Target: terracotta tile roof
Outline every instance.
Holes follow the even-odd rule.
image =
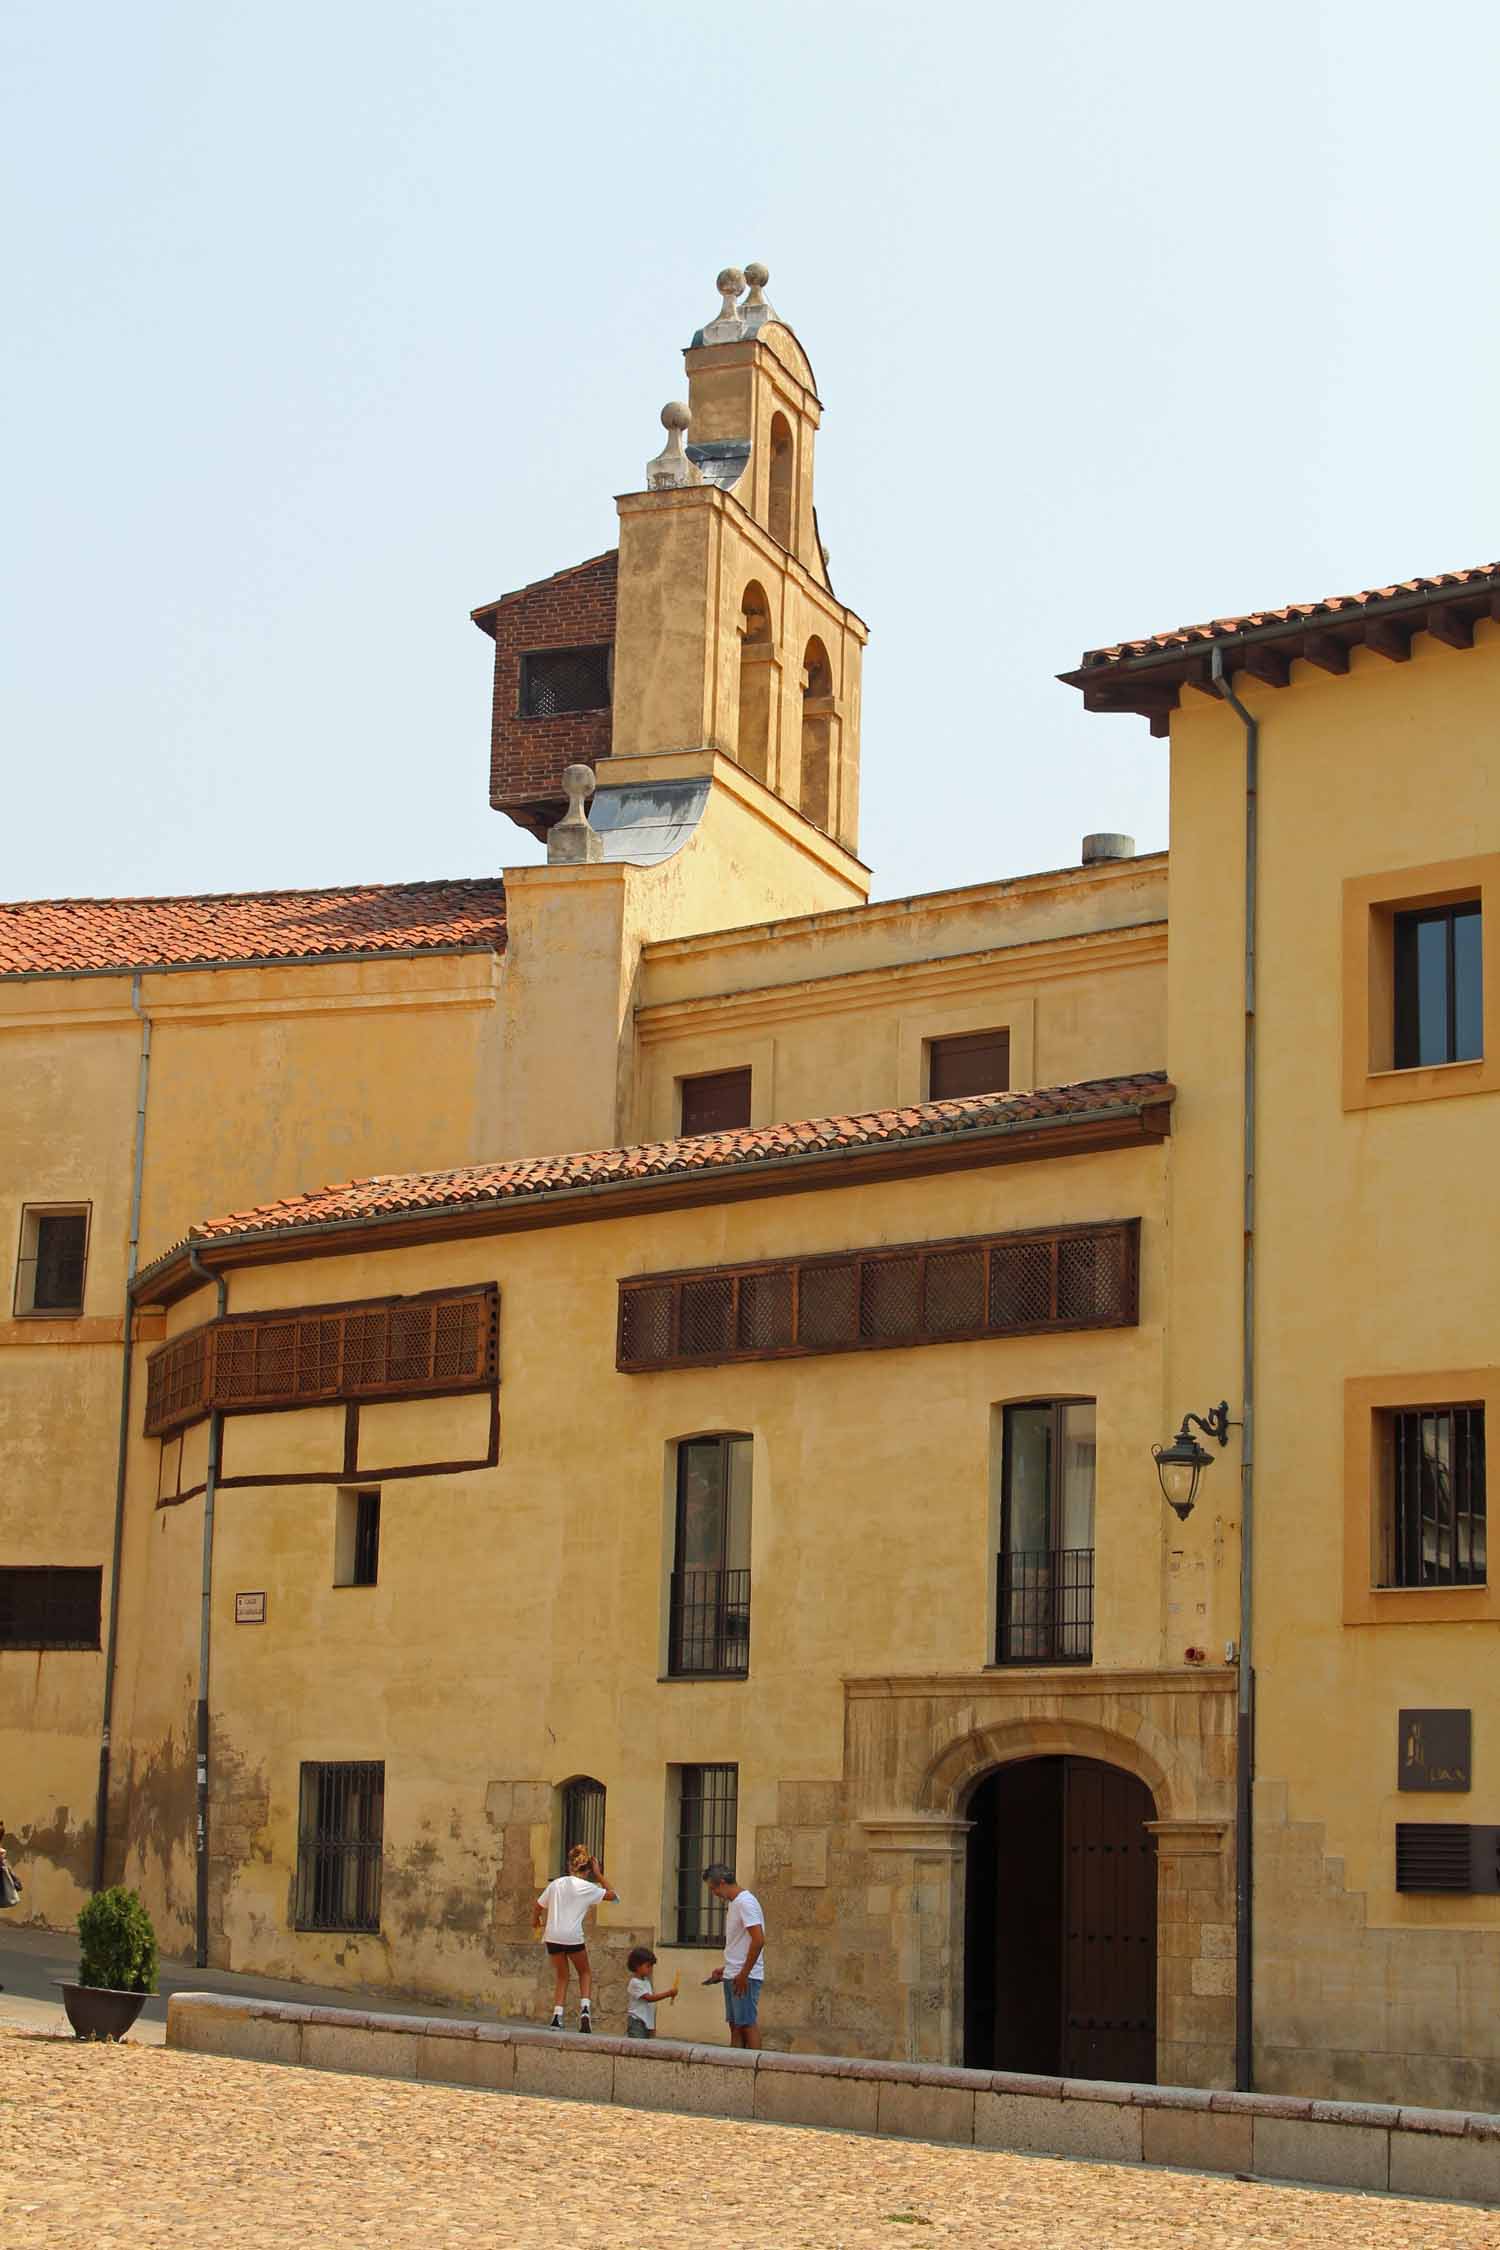
[[[205,1242],[343,1222],[383,1219],[546,1195],[560,1191],[721,1172],[799,1156],[851,1152],[940,1137],[953,1138],[1053,1122],[1130,1115],[1171,1102],[1174,1090],[1162,1071],[1027,1092],[984,1095],[805,1121],[733,1130],[591,1152],[566,1154],[421,1174],[386,1176],[337,1184],[204,1223],[191,1229],[189,1242]]]
[[[1477,591],[1500,586],[1500,562],[1411,580],[1378,588],[1236,616],[1223,617],[1086,651],[1079,669],[1087,669],[1211,643],[1276,626],[1304,627],[1322,620],[1348,619],[1378,605],[1441,596],[1444,592]]]
[[[53,900],[0,904],[0,976],[97,972],[244,961],[305,961],[323,956],[444,948],[505,950],[504,886],[497,877],[399,884],[162,898]]]

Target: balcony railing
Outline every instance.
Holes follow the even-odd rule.
[[[1011,1551],[1000,1554],[997,1561],[997,1662],[1001,1664],[1082,1664],[1091,1661],[1094,1577],[1094,1549]]]
[[[672,1676],[743,1676],[748,1670],[750,1619],[750,1570],[697,1569],[673,1572],[671,1582],[669,1670]]]

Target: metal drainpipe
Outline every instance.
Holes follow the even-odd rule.
[[[1242,1291],[1242,1415],[1240,1617],[1237,1707],[1236,1810],[1236,2087],[1253,2091],[1253,1793],[1255,1742],[1255,1679],[1253,1665],[1253,1540],[1255,1344],[1257,937],[1259,724],[1256,718],[1235,694],[1223,670],[1222,651],[1214,646],[1210,672],[1215,689],[1242,724],[1245,739],[1244,904],[1242,1160],[1243,1218]]]
[[[142,1023],[123,1311],[122,1358],[112,1552],[91,1889],[97,1892],[103,1888],[107,1841],[113,1700],[117,1652],[133,1361],[133,1290],[138,1264],[152,1031],[151,1019],[141,1008],[141,976],[135,973],[131,985],[131,1008]]]
[[[196,1863],[195,1966],[208,1967],[208,1866],[209,1706],[212,1577],[215,1506],[222,1432],[222,1415],[216,1407],[210,1413],[208,1455],[205,1479],[200,1622],[199,1683],[196,1717]],[[227,1305],[228,1283],[222,1274],[213,1278],[201,1263],[196,1248],[189,1247],[189,1267],[204,1284],[213,1279],[217,1290],[217,1319],[224,1319]]]

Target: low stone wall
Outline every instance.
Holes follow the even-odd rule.
[[[648,2043],[479,2022],[387,2015],[214,1995],[176,1994],[169,2001],[167,2045],[202,2053],[684,2113],[824,2127],[1029,2153],[1234,2173],[1341,2187],[1500,2204],[1500,2116],[1193,2089],[1058,2079],[910,2064],[748,2051],[659,2040]]]

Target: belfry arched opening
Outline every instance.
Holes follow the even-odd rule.
[[[1136,1776],[1092,1758],[1047,1756],[1001,1765],[982,1780],[969,1800],[965,1932],[965,2060],[974,2067],[1151,2083],[1156,2078],[1156,1857],[1148,1824],[1157,1817],[1152,1793]]]

